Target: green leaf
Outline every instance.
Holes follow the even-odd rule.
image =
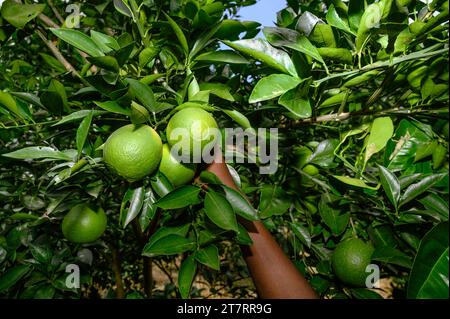
[[[432,210],[436,212],[441,215],[443,219],[441,220],[448,220],[449,214],[449,207],[448,202],[447,202],[438,195],[432,193],[419,200],[427,209]]]
[[[329,194],[323,194],[319,203],[318,209],[321,217],[323,221],[330,229],[335,236],[339,235],[343,233],[346,229],[349,222],[350,217],[350,213],[346,212],[347,213],[342,213],[336,209],[331,206],[332,204],[331,199]]]
[[[153,204],[156,202],[156,198],[150,186],[145,191],[142,209],[139,218],[139,223],[141,227],[141,232],[145,232],[148,227],[155,216],[157,211],[157,206]]]
[[[181,263],[178,275],[178,286],[181,296],[181,298],[185,299],[189,298],[191,287],[196,274],[197,268],[197,263],[195,260],[194,255],[190,255]]]
[[[210,91],[210,93],[215,95],[220,98],[231,102],[234,102],[235,100],[233,96],[230,92],[230,87],[225,84],[220,83],[216,83],[207,82],[199,84],[199,87],[201,91]]]
[[[120,211],[120,219],[122,227],[125,228],[132,221],[138,216],[143,206],[144,194],[145,189],[141,186],[133,189],[129,188],[125,194],[121,204]],[[129,202],[128,209],[126,207]]]
[[[254,221],[259,219],[257,211],[253,207],[239,192],[227,186],[222,185],[223,190],[224,188],[226,198],[231,205],[235,213],[249,220]]]
[[[295,77],[298,77],[295,67],[292,61],[287,53],[281,50],[277,49],[273,47],[266,41],[262,39],[252,39],[250,40],[240,40],[232,42],[230,41],[222,41],[227,45],[234,49],[252,57],[266,64],[271,67],[280,71],[284,73],[289,74]]]
[[[88,135],[92,120],[93,116],[93,112],[90,112],[82,121],[79,126],[77,130],[76,137],[76,143],[78,152],[78,156],[79,158],[81,154]]]
[[[308,229],[301,225],[297,223],[292,222],[290,223],[291,229],[292,231],[299,240],[310,249],[312,241],[311,239],[311,235],[308,230]]]
[[[150,121],[150,115],[147,109],[143,106],[133,101],[132,100],[131,109],[131,115],[130,115],[132,123],[136,125],[142,124],[147,122]]]
[[[45,158],[49,159],[62,160],[71,161],[73,158],[66,153],[56,150],[51,147],[33,146],[35,147],[27,147],[10,153],[2,154],[2,156],[17,159],[36,159]]]
[[[185,238],[188,233],[190,226],[190,224],[186,224],[184,225],[173,227],[160,227],[150,238],[147,244],[149,246],[151,246],[156,242],[162,238],[171,235],[177,235]]]
[[[271,99],[279,96],[296,87],[301,81],[297,78],[288,75],[282,74],[274,74],[263,78],[256,84],[253,90],[249,99],[249,103],[255,103]]]
[[[195,58],[196,61],[200,61],[216,63],[242,64],[247,64],[250,62],[245,58],[243,57],[239,54],[233,51],[229,50],[224,50],[220,51],[212,51],[204,53],[200,55]]]
[[[363,180],[346,176],[342,176],[332,175],[333,177],[346,184],[349,185],[357,187],[369,189],[376,190],[379,188],[367,185]]]
[[[383,299],[383,297],[379,294],[372,290],[371,290],[364,288],[354,288],[350,289],[351,294],[357,299]]]
[[[253,243],[253,242],[246,229],[240,224],[238,224],[238,233],[236,237],[236,240],[238,244],[243,245],[252,245]]]
[[[309,118],[312,114],[312,110],[308,96],[305,94],[304,90],[300,90],[299,88],[295,88],[290,90],[285,93],[279,98],[278,103],[284,107],[289,111],[295,116],[299,118]]]
[[[379,117],[381,118],[376,118],[373,122],[371,127],[370,134],[367,139],[366,146],[365,158],[364,159],[365,163],[370,159],[372,155],[382,150],[386,145],[392,136],[394,132],[394,128],[393,123],[390,117]]]
[[[140,103],[146,107],[148,111],[153,112],[157,112],[155,97],[153,92],[149,86],[137,80],[127,78],[127,82],[129,83],[132,94],[137,98]]]
[[[64,117],[59,121],[56,123],[52,125],[54,126],[61,125],[67,123],[83,119],[90,114],[94,116],[103,114],[107,113],[105,111],[93,110],[81,110],[72,113]],[[96,103],[98,102],[93,102]]]
[[[171,192],[174,188],[170,181],[168,180],[166,176],[158,171],[156,175],[151,179],[151,185],[153,190],[161,197],[165,196],[166,195]]]
[[[291,205],[291,199],[287,195],[285,191],[278,185],[264,185],[261,189],[260,202],[259,204],[260,218],[263,219],[270,217],[274,215],[280,215],[284,214],[288,210]]]
[[[381,246],[376,248],[372,256],[372,260],[377,261],[388,264],[392,264],[400,266],[405,268],[410,269],[412,265],[412,261],[410,257],[401,251],[391,246]]]
[[[238,227],[236,217],[232,207],[225,197],[221,194],[213,191],[207,191],[204,202],[205,212],[209,219],[215,224],[221,228],[227,230],[232,230],[236,232],[238,231]]]
[[[222,111],[226,114],[244,129],[250,129],[252,128],[251,124],[249,120],[245,115],[240,112],[236,110],[231,110],[223,109]]]
[[[191,59],[194,57],[210,43],[211,43],[213,37],[221,27],[221,23],[220,23],[208,30],[199,37],[194,44],[191,51],[189,55],[189,59]]]
[[[349,1],[348,10],[348,18],[350,27],[355,31],[358,30],[359,24],[364,11],[365,2],[360,0],[351,0]]]
[[[126,109],[119,105],[116,101],[112,101],[98,102],[94,101],[95,104],[101,108],[105,110],[110,112],[124,115],[129,116],[131,115],[131,111],[128,109]]]
[[[266,27],[262,30],[267,39],[272,45],[277,46],[281,46],[289,48],[305,54],[322,63],[325,64],[325,63],[318,51],[316,47],[310,42],[306,36],[301,34],[296,31],[289,29],[285,28],[273,27]]]
[[[133,14],[131,8],[128,6],[127,1],[119,0],[113,0],[114,6],[118,12],[119,12],[124,15],[129,17],[133,17]]]
[[[151,245],[146,245],[143,250],[142,255],[149,257],[153,257],[163,255],[173,255],[189,251],[195,248],[195,242],[191,239],[186,238],[175,234],[171,234],[160,239]]]
[[[0,280],[0,293],[2,293],[11,287],[15,284],[30,271],[30,266],[26,265],[18,265],[9,269],[1,275]]]
[[[185,55],[188,56],[189,50],[189,48],[187,40],[183,32],[176,22],[168,15],[165,12],[164,14],[165,16],[173,30],[178,39],[179,43],[180,43]]]
[[[114,72],[119,72],[120,68],[120,67],[115,57],[109,56],[102,56],[100,57],[88,57],[87,60],[93,64],[101,68]]]
[[[29,22],[37,17],[45,8],[45,4],[24,4],[18,3],[13,0],[5,0],[1,6],[1,16],[12,25],[17,28],[21,29]]]
[[[48,284],[47,284],[40,287],[39,288],[35,293],[33,298],[36,299],[52,299],[55,293],[56,289],[52,285]]]
[[[219,252],[217,246],[216,246],[212,244],[206,247],[199,250],[195,253],[195,259],[199,262],[215,270],[220,270],[220,265]]]
[[[339,140],[335,139],[328,139],[319,143],[314,152],[309,158],[309,163],[315,164],[324,167],[329,167],[333,165],[334,157],[335,157],[334,152],[339,144]]]
[[[63,64],[58,60],[52,56],[44,53],[39,53],[39,54],[49,67],[57,71],[58,72],[66,72],[66,70]]]
[[[187,185],[178,188],[171,192],[166,195],[157,201],[155,205],[163,209],[177,209],[185,207],[191,205],[198,204],[200,201],[198,196],[201,190],[198,186]]]
[[[355,36],[356,36],[356,32],[355,34],[350,28],[339,16],[333,4],[328,8],[328,10],[326,15],[326,19],[328,23],[328,24]]]
[[[158,55],[159,51],[157,48],[153,47],[148,47],[146,48],[140,52],[139,57],[139,65],[142,69],[143,68],[149,63]]]
[[[102,51],[90,37],[80,31],[72,29],[62,28],[50,28],[51,32],[64,41],[68,43],[76,48],[81,50],[93,57],[103,56],[104,54]]]
[[[90,35],[92,39],[96,44],[104,53],[108,53],[112,51],[113,50],[119,50],[120,46],[115,38],[106,34],[94,30],[90,30]]]
[[[386,168],[380,165],[378,165],[378,166],[380,173],[380,181],[383,188],[388,198],[394,206],[396,208],[397,208],[400,197],[400,183],[395,174],[390,171]]]
[[[410,185],[405,191],[401,197],[400,202],[400,206],[402,206],[425,192],[431,187],[443,179],[447,174],[433,174],[422,179],[418,182]]]
[[[3,106],[8,110],[16,115],[20,118],[26,118],[31,119],[28,109],[22,108],[20,103],[14,99],[14,98],[10,93],[4,92],[0,90],[0,106]]]
[[[418,298],[449,299],[449,225],[448,221],[439,224],[432,228],[421,240],[418,252],[415,258],[413,266],[408,283],[407,292],[407,297],[415,299]]]

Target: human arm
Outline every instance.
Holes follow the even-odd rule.
[[[250,221],[242,219],[240,222],[247,230],[253,242],[251,246],[241,246],[243,255],[254,281],[259,297],[266,299],[313,299],[318,298],[317,294],[283,251],[270,233],[260,221]],[[215,160],[205,169],[213,173],[226,185],[240,192],[242,191],[236,186],[226,165],[223,160]]]

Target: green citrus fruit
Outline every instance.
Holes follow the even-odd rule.
[[[159,169],[169,180],[175,187],[183,185],[191,181],[195,174],[195,164],[185,164],[181,163],[172,155],[168,144],[163,144],[162,157],[160,164]]]
[[[338,244],[333,253],[331,260],[334,272],[341,281],[349,285],[356,286],[364,286],[368,273],[365,272],[366,268],[370,263],[374,248],[370,245],[357,238],[352,238]]]
[[[95,212],[92,208],[85,204],[81,204],[74,206],[64,218],[62,224],[62,231],[65,237],[70,241],[76,243],[88,243],[97,240],[104,232],[106,228],[107,220],[106,214],[102,208],[100,208]]]
[[[162,156],[162,143],[158,134],[150,127],[145,125],[137,126],[131,124],[122,127],[113,132],[104,144],[103,153],[103,158],[110,169],[119,175],[131,182],[139,180],[153,172],[158,166]]]
[[[178,154],[182,157],[184,163],[192,162],[197,163],[201,161],[203,151],[206,145],[215,140],[216,135],[218,132],[218,126],[212,115],[208,112],[200,108],[194,108],[190,107],[181,110],[171,117],[166,129],[166,135],[170,146],[172,147],[176,146]]]
[[[306,164],[308,165],[304,166],[302,170],[306,173],[312,176],[319,174],[319,171],[317,167],[311,164]]]

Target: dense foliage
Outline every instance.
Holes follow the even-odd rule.
[[[287,7],[275,15],[277,27],[265,27],[259,37],[260,23],[238,20],[238,9],[256,1],[174,0],[149,0],[79,1],[81,17],[77,26],[76,7],[68,10],[66,1],[6,1],[2,4],[0,20],[0,249],[0,296],[17,298],[106,297],[255,297],[254,289],[237,245],[251,244],[244,228],[236,220],[236,216],[263,220],[288,255],[320,295],[327,298],[443,298],[448,296],[448,1],[384,0],[287,1]],[[235,178],[255,208],[249,207],[241,196],[217,182],[214,175],[202,173],[202,180],[210,185],[208,192],[195,184],[174,188],[160,172],[132,184],[112,174],[102,162],[102,144],[115,129],[130,123],[147,123],[159,132],[163,140],[166,123],[177,110],[194,105],[212,112],[220,127],[279,128],[278,170],[272,174],[260,174],[256,164],[229,163]],[[338,243],[355,236],[374,246],[372,262],[380,267],[379,289],[351,287],[337,279],[331,265],[331,254]],[[91,203],[103,208],[109,218],[106,233],[95,243],[83,245],[70,243],[61,234],[61,220],[78,203]],[[74,263],[80,267],[82,290],[66,287],[66,266]],[[152,268],[158,268],[164,279],[152,278]]]

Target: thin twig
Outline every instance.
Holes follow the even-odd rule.
[[[65,21],[63,17],[61,15],[57,9],[54,5],[52,1],[53,0],[47,0],[48,4],[51,8],[56,17],[59,21],[61,24],[62,25],[63,25]]]
[[[61,62],[67,71],[80,78],[82,78],[81,77],[77,71],[65,58],[61,53],[58,48],[54,45],[52,41],[48,40],[44,34],[39,30],[35,30],[38,35],[47,46],[52,53],[59,62]]]
[[[365,116],[370,115],[379,116],[391,114],[408,115],[419,114],[423,113],[430,114],[435,114],[444,113],[448,112],[448,109],[437,109],[433,110],[427,109],[420,109],[412,110],[404,108],[393,108],[393,109],[378,111],[369,111],[365,110],[353,112],[339,113],[323,115],[318,117],[314,119],[309,119],[301,120],[290,122],[280,126],[279,128],[289,128],[301,125],[310,124],[321,122],[332,122],[330,121],[338,122],[343,121],[355,116]],[[423,107],[427,105],[415,106],[418,107]]]
[[[55,28],[59,28],[59,25],[58,25],[54,22],[47,16],[44,14],[42,13],[38,15],[38,17],[43,23],[49,27]]]

